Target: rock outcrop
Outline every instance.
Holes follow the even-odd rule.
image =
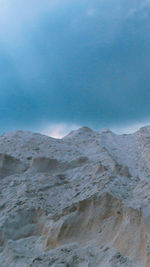
[[[150,133],[150,127],[145,127],[133,134],[125,135],[117,135],[106,129],[99,132],[83,127],[61,139],[56,139],[42,135],[28,132],[19,131],[5,134],[0,137],[0,267],[7,267],[80,267],[150,267],[150,261]]]

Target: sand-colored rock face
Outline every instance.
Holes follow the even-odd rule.
[[[143,128],[134,134],[118,136],[107,129],[97,132],[85,127],[71,133],[61,140],[52,138],[38,134],[20,131],[6,134],[0,137],[0,267],[43,267],[121,267],[150,267],[150,166],[149,162],[150,156],[150,127]]]
[[[77,242],[83,245],[90,245],[101,246],[107,244],[119,250],[123,254],[129,256],[137,261],[144,262],[146,257],[147,236],[147,232],[146,227],[144,221],[142,217],[141,211],[126,207],[121,201],[115,198],[111,195],[107,193],[103,193],[102,195],[98,196],[97,194],[87,199],[82,200],[68,208],[62,212],[66,215],[62,215],[60,219],[52,221],[47,237],[45,244],[45,248],[52,249],[61,246],[65,244]]]

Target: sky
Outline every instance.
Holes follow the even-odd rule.
[[[150,0],[49,0],[0,0],[0,133],[20,129],[39,132],[58,137],[63,135],[71,130],[85,125],[94,129],[109,128],[119,132],[125,131],[130,132],[146,124],[150,124]]]

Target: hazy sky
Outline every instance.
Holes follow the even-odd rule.
[[[74,127],[85,125],[98,129],[106,127],[119,129],[123,127],[139,125],[150,122],[150,0],[48,0],[0,0],[0,126],[0,133],[11,130],[22,129],[49,133],[54,132],[67,131]]]

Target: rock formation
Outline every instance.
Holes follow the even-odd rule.
[[[3,134],[0,138],[0,267],[83,267],[150,267],[150,127],[145,127],[133,134],[117,135],[106,129],[99,131],[94,131],[86,127],[84,127],[72,132],[62,139],[56,139],[35,133],[19,131]]]

